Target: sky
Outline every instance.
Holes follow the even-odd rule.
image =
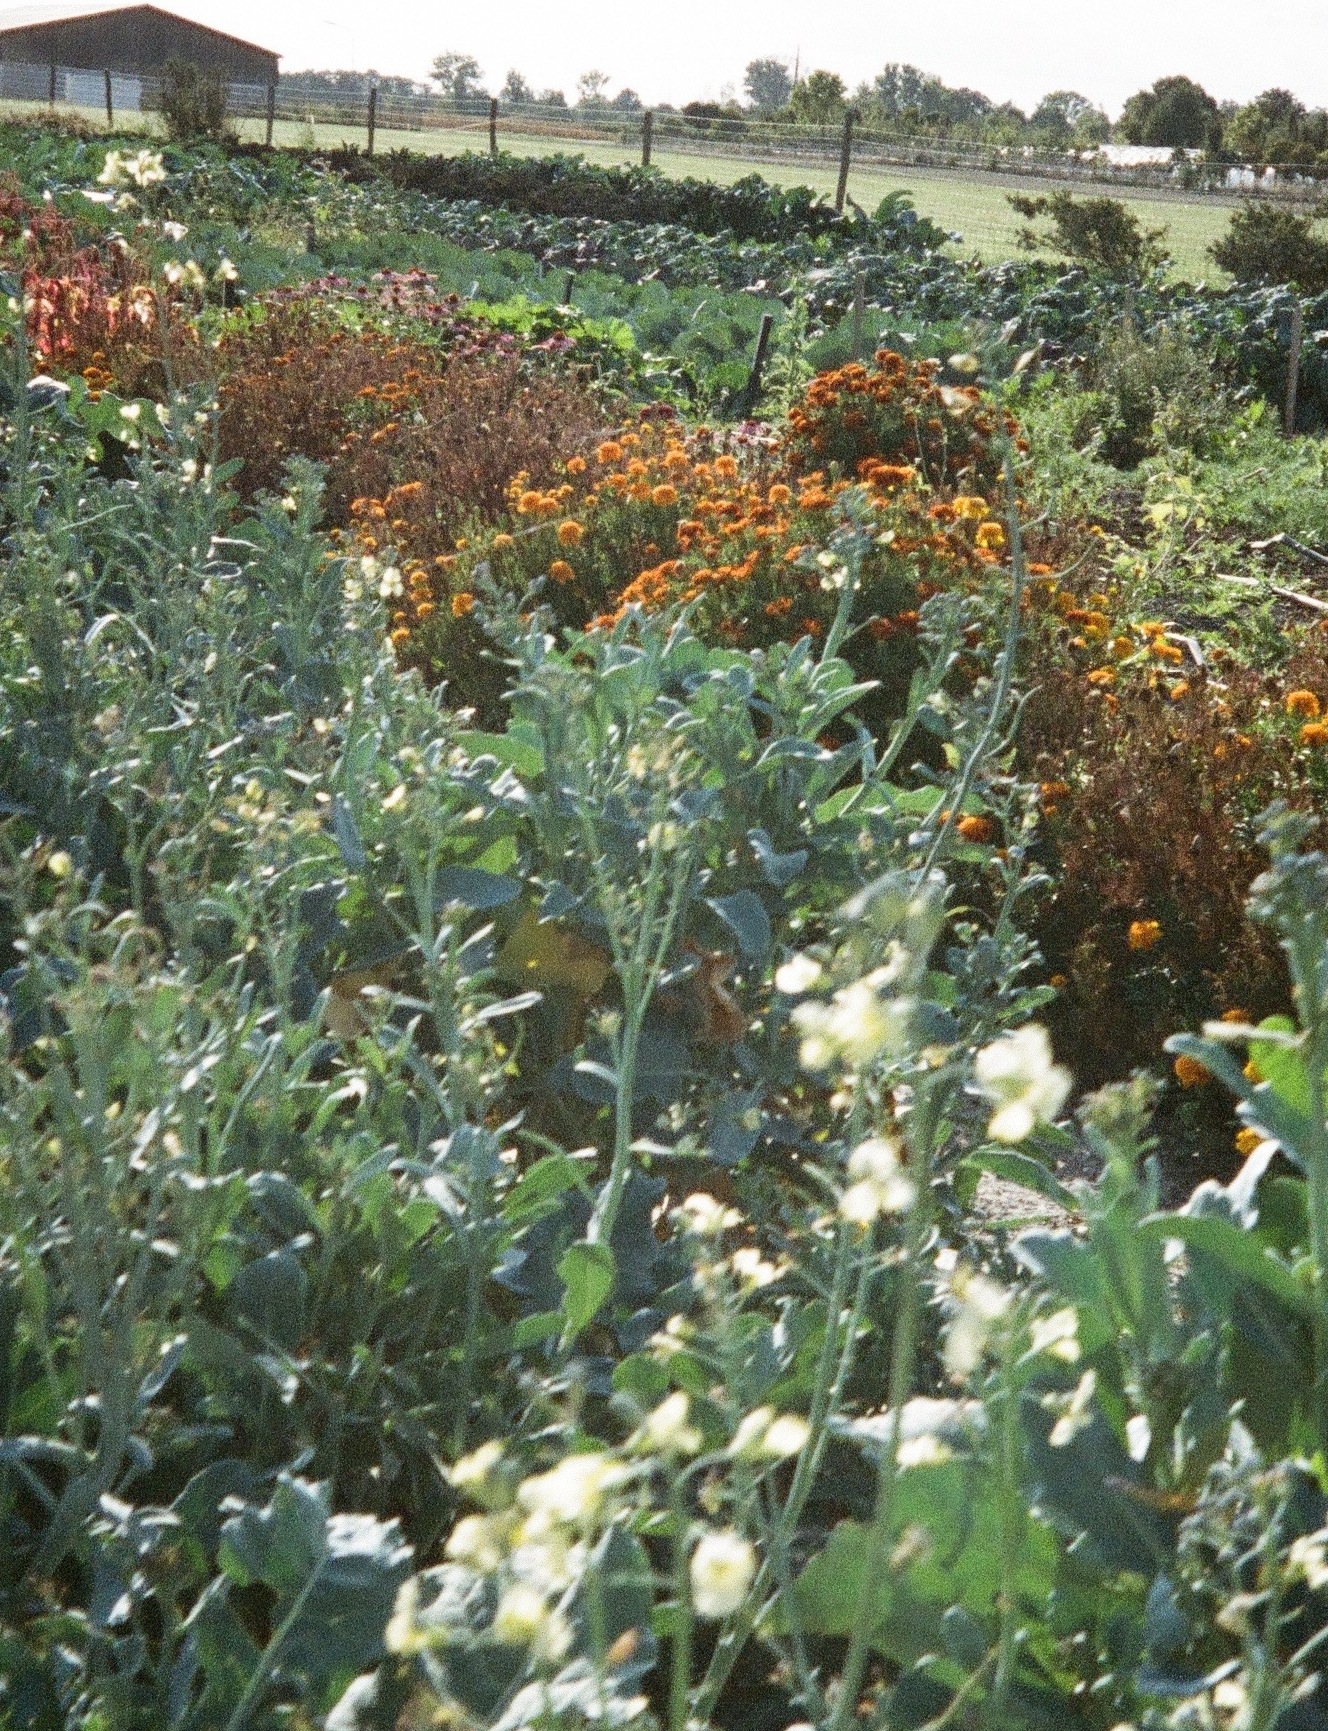
[[[628,84],[647,102],[679,102],[738,93],[747,61],[766,54],[840,72],[851,88],[890,61],[904,61],[1027,109],[1050,89],[1074,88],[1116,114],[1130,93],[1166,74],[1187,72],[1220,98],[1244,101],[1273,86],[1288,87],[1313,106],[1328,106],[1328,6],[1321,0],[1044,0],[933,0],[924,5],[841,0],[726,0],[671,0],[632,4],[627,0],[503,0],[446,7],[410,0],[378,0],[373,6],[331,0],[160,0],[171,9],[281,52],[284,69],[345,66],[424,77],[434,56],[449,49],[474,54],[494,90],[513,66],[538,87],[557,86],[573,97],[578,75],[592,66],[609,74],[613,91]]]

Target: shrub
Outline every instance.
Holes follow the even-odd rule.
[[[1321,631],[1304,632],[1276,677],[1252,670],[1219,646],[1209,651],[1206,671],[1159,621],[1122,622],[1109,596],[1094,593],[1083,604],[1049,578],[1034,587],[1049,622],[1033,650],[1041,664],[1020,732],[1022,761],[1041,784],[1048,859],[1054,881],[1035,928],[1050,970],[1063,978],[1056,1026],[1087,1083],[1123,1076],[1135,1065],[1155,1065],[1169,1029],[1199,1024],[1236,1007],[1259,1016],[1283,1010],[1288,996],[1285,972],[1274,941],[1246,917],[1245,898],[1260,867],[1257,815],[1275,798],[1312,807],[1328,792],[1328,647]]]
[[[591,442],[606,413],[595,393],[576,379],[525,361],[513,339],[489,327],[454,319],[434,343],[369,324],[359,328],[302,295],[269,304],[234,326],[220,346],[222,454],[243,462],[242,483],[249,493],[277,490],[289,456],[300,453],[327,465],[327,511],[333,523],[348,523],[355,499],[384,496],[404,482],[417,483],[415,516],[428,527],[430,551],[447,551],[472,513],[496,514],[512,472],[522,467],[550,479],[565,456]]]
[[[1052,250],[1078,263],[1119,274],[1140,275],[1168,262],[1163,244],[1166,230],[1143,230],[1137,218],[1122,201],[1106,197],[1076,199],[1069,193],[1059,191],[1048,196],[1010,195],[1009,202],[1016,212],[1032,220],[1048,217],[1051,230],[1041,234],[1029,226],[1020,233],[1020,245],[1029,251]]]
[[[203,140],[222,141],[228,136],[227,113],[228,85],[220,73],[181,59],[173,59],[166,64],[160,99],[162,116],[168,135],[173,141],[185,143]]]
[[[1234,212],[1227,232],[1209,249],[1213,260],[1240,283],[1294,284],[1304,293],[1316,295],[1328,291],[1328,240],[1315,233],[1314,217],[1273,205],[1251,202]]]
[[[1164,446],[1205,454],[1228,425],[1234,404],[1215,377],[1211,363],[1184,335],[1166,328],[1143,333],[1132,321],[1123,321],[1105,342],[1086,370],[1087,389],[1074,426],[1076,446],[1095,441],[1103,460],[1122,470],[1131,469]]]

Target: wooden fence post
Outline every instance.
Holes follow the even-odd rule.
[[[646,111],[643,117],[642,144],[642,167],[651,167],[653,144],[653,111]]]
[[[842,215],[845,207],[850,169],[854,120],[854,112],[850,109],[845,115],[841,151],[840,165],[835,204],[836,214]]]
[[[575,272],[569,271],[566,277],[561,304],[565,306],[571,306],[576,276]]]
[[[489,147],[491,156],[495,157],[499,154],[498,135],[499,100],[496,96],[490,99],[489,116]]]
[[[105,102],[108,132],[114,130],[114,108],[112,74],[108,68],[104,73],[104,82]]]
[[[762,377],[774,323],[774,314],[766,313],[762,317],[755,354],[744,397],[744,412],[749,418],[754,411],[759,395]]]
[[[375,148],[377,117],[377,103],[378,91],[377,86],[372,86],[369,92],[368,103],[367,142],[367,155],[373,157],[375,153]]]
[[[267,88],[267,97],[265,141],[267,147],[271,148],[273,144],[276,100],[276,85],[270,83]]]
[[[1290,352],[1287,377],[1285,415],[1285,434],[1288,439],[1294,437],[1297,417],[1299,381],[1303,353],[1304,319],[1303,305],[1298,295],[1293,306],[1290,335]]]

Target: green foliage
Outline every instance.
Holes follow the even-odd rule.
[[[176,143],[190,143],[201,140],[220,141],[226,137],[228,88],[224,77],[217,71],[200,67],[192,62],[177,59],[168,62],[164,70],[160,100],[162,116],[169,138]]]
[[[1195,81],[1183,76],[1171,76],[1160,79],[1150,88],[1136,93],[1126,103],[1120,123],[1120,130],[1128,142],[1136,145],[1163,146],[1175,149],[1217,149],[1222,139],[1222,119],[1217,101]]]
[[[1167,260],[1161,245],[1165,230],[1143,231],[1137,217],[1121,201],[1105,197],[1077,199],[1064,191],[1045,196],[1010,195],[1009,202],[1018,213],[1029,219],[1049,218],[1050,230],[1044,235],[1029,227],[1022,232],[1019,243],[1030,251],[1050,249],[1075,262],[1118,275],[1137,276],[1164,266]]]
[[[1210,249],[1215,262],[1241,283],[1293,284],[1305,294],[1321,295],[1328,291],[1328,240],[1316,233],[1315,216],[1301,214],[1280,206],[1250,202],[1234,213],[1227,233]]]

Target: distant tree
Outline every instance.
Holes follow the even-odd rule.
[[[1182,149],[1217,149],[1222,141],[1222,119],[1217,102],[1203,87],[1183,75],[1161,78],[1149,89],[1138,92],[1126,103],[1120,123],[1121,134],[1130,144]]]
[[[744,76],[744,89],[752,106],[767,110],[779,110],[787,107],[793,88],[793,82],[790,69],[786,63],[772,58],[758,58],[748,64]]]
[[[561,109],[568,109],[567,98],[562,90],[554,88],[547,88],[540,92],[537,101],[540,106]]]
[[[638,93],[629,87],[624,87],[612,99],[610,106],[616,110],[632,113],[639,112],[643,109],[644,105]]]
[[[1074,91],[1062,90],[1047,93],[1030,116],[1029,124],[1057,143],[1069,143],[1081,119],[1091,111],[1093,106],[1088,99]]]
[[[517,69],[509,69],[499,93],[500,102],[508,106],[525,106],[535,102],[535,92],[523,75]]]
[[[451,52],[439,55],[432,64],[431,75],[445,96],[455,101],[470,101],[484,94],[479,82],[482,76],[480,65],[474,57],[466,54]]]
[[[799,82],[792,92],[788,106],[790,113],[795,120],[809,124],[828,124],[842,117],[845,110],[846,86],[841,76],[826,70],[815,70]]]
[[[1234,156],[1254,163],[1285,163],[1312,162],[1323,148],[1328,119],[1322,110],[1310,111],[1289,91],[1274,89],[1263,93],[1253,102],[1239,109],[1227,123],[1223,145]]]
[[[605,94],[609,81],[609,75],[597,69],[589,69],[578,78],[578,106],[588,108],[605,106],[607,100]]]
[[[428,93],[428,86],[402,76],[381,74],[372,69],[367,71],[340,69],[307,69],[282,73],[282,83],[301,87],[310,92],[325,92],[329,94],[365,95],[372,86],[389,95],[414,96]]]

